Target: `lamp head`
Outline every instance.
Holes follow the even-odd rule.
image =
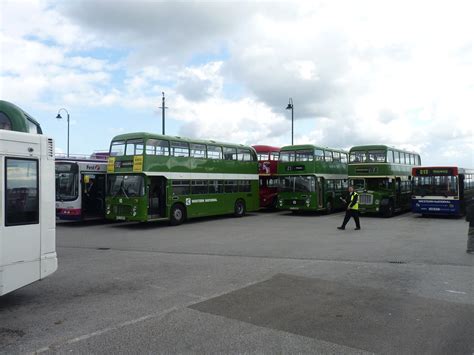
[[[293,106],[290,102],[286,108],[287,110],[292,109],[293,109]]]
[[[62,119],[62,117],[59,112],[56,117],[56,119]]]

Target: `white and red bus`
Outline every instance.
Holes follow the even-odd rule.
[[[38,280],[42,279],[51,274],[57,269],[57,260],[55,236],[54,196],[54,187],[52,183],[54,176],[54,144],[52,139],[42,135],[41,127],[32,117],[18,107],[8,102],[0,100],[0,200],[1,205],[0,212],[0,296],[4,295]]]
[[[101,219],[105,217],[106,171],[107,173],[107,156],[99,159],[63,158],[56,158],[55,170],[56,180],[56,217],[61,220],[73,220],[78,221],[94,219]]]
[[[260,203],[260,208],[276,208],[277,202],[277,186],[278,180],[276,176],[277,172],[277,164],[278,164],[280,148],[266,145],[255,145],[252,147],[256,150],[259,163]]]

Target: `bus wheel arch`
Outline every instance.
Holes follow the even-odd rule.
[[[245,215],[246,211],[245,201],[244,200],[239,198],[239,199],[236,200],[234,206],[234,216],[237,217],[242,217]]]
[[[187,213],[186,208],[184,204],[177,202],[179,203],[174,203],[170,209],[170,224],[174,226],[182,224],[186,219],[187,217]]]

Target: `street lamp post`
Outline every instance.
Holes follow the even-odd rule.
[[[162,92],[162,104],[161,108],[162,112],[162,134],[165,135],[165,109],[169,108],[165,106],[165,94],[166,93]]]
[[[65,111],[67,115],[67,157],[69,157],[69,147],[70,129],[70,116],[68,111],[64,108],[60,108],[56,117],[58,119],[62,119],[62,117],[60,113],[61,110]]]
[[[293,145],[294,141],[294,107],[292,98],[290,96],[288,105],[286,108],[287,110],[291,110],[291,145]]]

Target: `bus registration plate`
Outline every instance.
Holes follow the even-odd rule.
[[[125,221],[125,216],[116,216],[116,220],[123,221]]]

